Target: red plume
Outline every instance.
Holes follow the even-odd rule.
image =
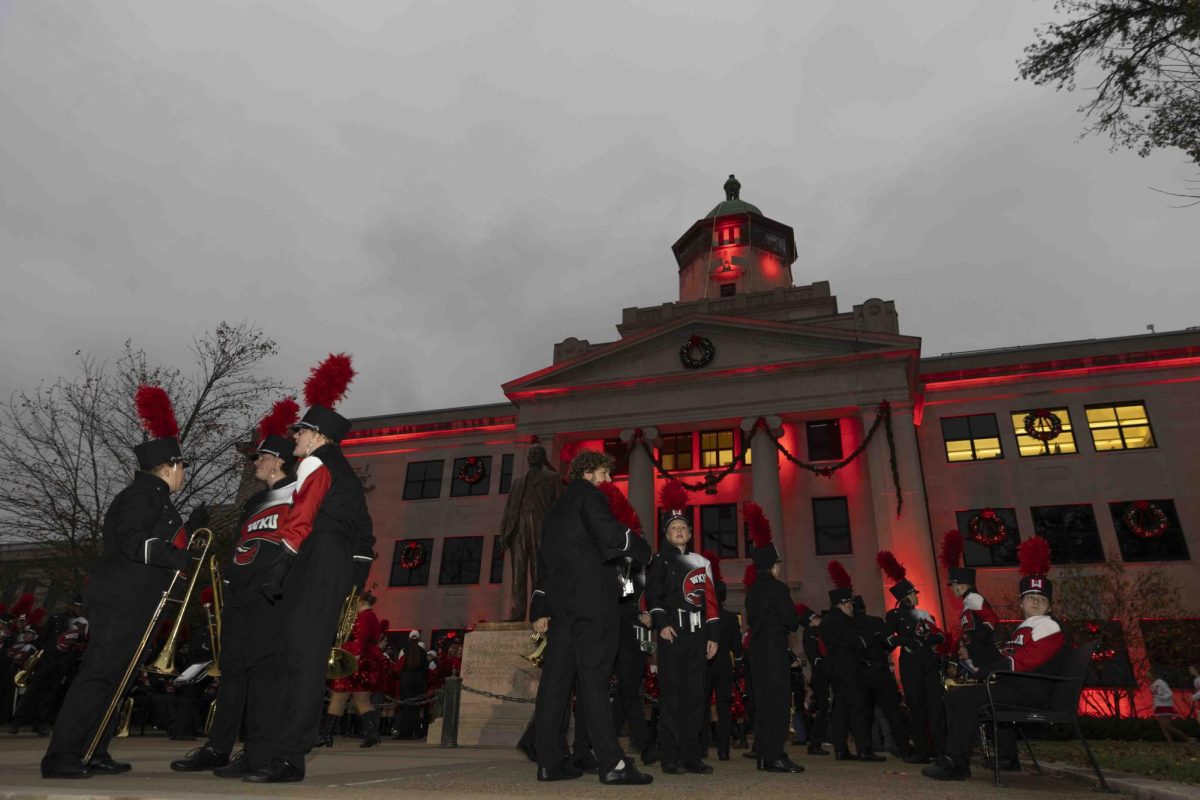
[[[958,567],[961,562],[965,544],[962,534],[956,529],[949,529],[944,534],[940,554],[940,559],[943,567],[947,570]]]
[[[827,566],[828,573],[835,588],[843,589],[852,588],[852,578],[841,563],[836,560],[831,560]]]
[[[142,384],[135,392],[135,406],[144,428],[155,440],[179,436],[179,428],[169,396],[162,387]]]
[[[751,542],[757,548],[763,547],[772,541],[772,533],[770,523],[762,509],[758,504],[747,500],[743,505],[743,514]]]
[[[212,606],[214,598],[214,593],[211,586],[206,586],[201,590],[200,597],[200,602],[202,606]]]
[[[32,593],[23,593],[13,607],[12,612],[13,617],[19,617],[28,614],[33,607],[34,597]]]
[[[876,562],[881,571],[894,583],[898,583],[906,578],[906,569],[898,561],[890,551],[884,550],[878,552],[876,558]]]
[[[46,615],[46,610],[42,606],[33,611],[28,620],[30,624],[37,626],[41,624]]]
[[[258,427],[261,440],[271,436],[287,436],[289,427],[299,419],[300,408],[294,398],[288,397],[276,402],[269,413],[260,420]]]
[[[304,396],[308,406],[321,406],[332,409],[342,398],[356,373],[352,368],[350,355],[344,354],[330,354],[320,365],[312,369],[304,385]]]
[[[671,479],[662,486],[659,492],[659,503],[661,508],[667,510],[683,510],[691,503],[687,490],[679,481]]]
[[[614,484],[610,482],[604,482],[598,487],[606,497],[610,509],[617,521],[639,535],[642,535],[642,527],[639,516],[621,490]]]
[[[1051,549],[1048,541],[1040,536],[1034,535],[1020,543],[1018,550],[1019,570],[1022,575],[1045,575],[1050,571]]]
[[[714,581],[717,582],[723,582],[723,577],[720,568],[721,559],[716,553],[710,550],[705,550],[700,554],[710,562]]]
[[[748,589],[756,582],[757,574],[756,566],[751,561],[746,567],[743,579],[744,588]]]

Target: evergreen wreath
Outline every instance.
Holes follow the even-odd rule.
[[[402,568],[410,570],[417,569],[424,565],[427,555],[424,545],[418,541],[410,541],[405,546],[400,557],[399,564]]]
[[[1024,430],[1027,435],[1040,442],[1047,443],[1055,439],[1062,433],[1063,427],[1062,422],[1058,416],[1043,409],[1030,412],[1024,418]]]
[[[1160,538],[1170,526],[1170,521],[1165,511],[1159,505],[1144,500],[1140,500],[1127,505],[1123,514],[1123,521],[1126,527],[1137,537],[1143,539]]]
[[[1003,520],[991,509],[986,509],[973,516],[969,522],[969,533],[974,541],[984,546],[991,547],[998,545],[1008,537],[1007,527]]]
[[[715,346],[710,339],[697,335],[692,335],[680,348],[680,359],[683,366],[689,369],[699,369],[709,365],[714,359],[716,352]],[[699,350],[699,356],[694,354]]]
[[[475,485],[482,481],[486,476],[486,470],[483,462],[475,456],[469,456],[460,468],[457,474],[457,479],[469,485]]]

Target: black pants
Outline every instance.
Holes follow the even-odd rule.
[[[55,652],[47,652],[36,667],[30,679],[26,692],[22,697],[14,718],[17,723],[37,725],[47,724],[53,721],[60,688],[69,670],[74,655],[67,653],[59,653],[51,643],[49,647]]]
[[[987,687],[980,685],[952,689],[945,693],[943,702],[946,722],[945,746],[944,753],[963,764],[968,760],[979,731],[979,719],[981,710],[986,708],[988,701]],[[1000,681],[992,686],[992,697],[997,703],[1038,708],[1048,706],[1049,697],[1043,691]],[[997,749],[1002,760],[1015,758],[1017,754],[1014,730],[1010,727],[1001,726],[998,731]]]
[[[754,722],[754,750],[762,759],[773,760],[783,757],[789,724],[790,697],[791,691],[790,664],[786,635],[774,640],[751,640],[748,657],[751,672],[753,676],[752,687],[755,711]]]
[[[218,664],[221,671],[219,679],[215,713],[207,744],[219,753],[229,754],[233,751],[244,720],[249,696],[251,643],[261,639],[270,640],[275,634],[271,627],[271,607],[265,598],[257,596],[239,600],[236,605],[226,606],[222,611],[222,629]],[[265,765],[255,764],[254,769]]]
[[[324,703],[328,657],[342,609],[353,580],[351,554],[345,540],[327,531],[313,531],[300,550],[283,586],[284,598],[268,612],[269,624],[278,632],[270,639],[254,643],[251,654],[246,752],[252,769],[278,757],[303,770],[305,756],[314,746]]]
[[[588,735],[602,775],[611,770],[625,757],[618,742],[608,696],[608,689],[615,662],[617,647],[617,611],[615,601],[610,620],[563,616],[554,619],[547,634],[547,644],[535,709],[535,735],[539,767],[554,769],[566,758],[561,733],[563,718],[568,710],[568,701],[573,684],[578,676],[577,703],[583,707]]]
[[[688,633],[680,625],[674,624],[677,634],[671,642],[659,638],[657,651],[660,694],[659,753],[664,765],[684,763],[699,759],[701,755],[701,735],[708,705],[705,693],[707,685],[707,662],[705,652],[707,638],[702,628]]]
[[[946,732],[946,719],[940,711],[943,688],[936,657],[927,648],[912,653],[902,650],[899,660],[900,676],[911,721],[911,735],[914,753],[925,756],[942,752],[945,746]]]
[[[405,700],[422,696],[426,691],[426,677],[424,669],[414,670],[405,669],[400,672],[399,679],[399,700]],[[398,718],[397,733],[403,738],[416,738],[420,731],[420,714],[422,707],[413,705],[400,705],[397,714]]]
[[[633,746],[638,750],[644,749],[652,738],[645,716],[642,688],[645,672],[646,654],[641,651],[639,642],[632,634],[622,630],[620,634],[615,670],[616,680],[616,696],[613,705],[614,728],[619,732],[624,724],[628,723],[629,737]]]
[[[879,708],[882,712],[896,745],[903,753],[909,749],[908,725],[900,707],[900,697],[894,675],[885,665],[869,667],[864,670],[864,686],[867,697],[867,704],[869,709]]]
[[[103,590],[108,583],[93,576],[88,599],[89,641],[78,676],[74,680],[55,721],[52,737],[43,760],[45,765],[82,756],[95,735],[108,704],[119,694],[123,697],[126,687],[120,683],[161,596],[161,589],[148,588],[144,591],[120,593]],[[106,755],[119,715],[115,709],[95,751],[96,755]]]
[[[812,665],[811,686],[813,700],[811,729],[807,731],[809,746],[818,748],[827,738],[829,733],[830,711],[830,682],[826,660],[822,660]]]
[[[871,727],[873,723],[873,706],[868,704],[868,696],[864,686],[864,677],[860,668],[851,664],[830,664],[834,678],[830,736],[836,752],[846,751],[848,734],[853,737],[856,751],[860,755],[872,751]]]
[[[734,676],[730,650],[719,650],[713,660],[709,662],[708,679],[705,697],[706,701],[711,697],[715,703],[716,717],[716,744],[721,751],[728,751],[731,737],[731,705]]]

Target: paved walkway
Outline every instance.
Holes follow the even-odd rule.
[[[663,776],[656,766],[647,769],[656,779],[651,786],[634,788],[602,786],[593,775],[575,781],[538,784],[533,766],[513,748],[441,748],[420,743],[386,741],[381,747],[362,751],[353,740],[343,740],[334,748],[310,757],[306,781],[300,784],[260,785],[169,771],[168,761],[182,756],[192,745],[153,737],[120,740],[113,747],[114,755],[135,765],[132,772],[119,776],[98,776],[84,781],[41,780],[37,765],[47,741],[26,734],[18,737],[0,736],[0,800],[80,800],[84,798],[134,800],[208,800],[216,796],[228,798],[337,798],[341,800],[391,800],[402,791],[406,800],[458,798],[575,798],[612,797],[619,795],[679,800],[680,794],[723,798],[804,798],[808,800],[944,800],[950,798],[1034,800],[1066,797],[1091,800],[1095,795],[1089,786],[1076,780],[1049,775],[1016,774],[1005,776],[1009,789],[992,788],[990,775],[980,771],[966,784],[943,784],[923,778],[917,769],[893,759],[881,764],[838,763],[830,756],[792,755],[808,769],[802,775],[779,775],[760,772],[736,750],[730,762],[714,762],[714,776]]]

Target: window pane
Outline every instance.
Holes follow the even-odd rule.
[[[1149,421],[1146,416],[1144,405],[1140,404],[1118,406],[1115,410],[1117,418],[1123,426],[1130,424],[1145,424]]]
[[[408,586],[425,586],[428,582],[433,545],[433,538],[397,540],[394,546],[393,559],[389,581],[389,586],[397,587]],[[424,557],[420,565],[411,569],[405,568],[400,563],[405,556],[406,550],[411,543],[417,543],[422,547]]]
[[[477,584],[479,580],[483,537],[451,537],[443,540],[443,549],[439,575],[439,585],[454,585]]]
[[[1103,407],[1101,408],[1089,408],[1085,410],[1089,425],[1093,426],[1107,423],[1110,424],[1115,424],[1116,418],[1115,410],[1110,407]]]
[[[1000,442],[999,438],[976,439],[974,442],[975,453],[977,459],[988,459],[999,458],[1002,454]]]
[[[494,535],[492,545],[492,554],[489,578],[489,583],[495,584],[503,582],[504,564],[504,554],[502,549],[499,535]]]
[[[1153,448],[1155,445],[1150,427],[1140,426],[1134,427],[1122,428],[1126,448],[1130,449]]]
[[[806,422],[806,435],[810,460],[839,460],[843,457],[839,419]]]
[[[510,492],[513,474],[514,462],[514,454],[506,454],[502,456],[500,478],[499,482],[498,493],[505,494]]]
[[[1165,517],[1166,526],[1161,534],[1153,536],[1138,536],[1125,516],[1138,501],[1134,500],[1110,503],[1110,512],[1117,535],[1123,561],[1131,562],[1188,560],[1190,555],[1174,502],[1168,499],[1148,500],[1151,508],[1133,515],[1132,522],[1141,528],[1143,535],[1147,533],[1156,519],[1153,508],[1159,509]]]
[[[1076,453],[1077,449],[1070,421],[1070,416],[1066,409],[1051,409],[1047,412],[1056,417],[1061,425],[1060,433],[1049,441],[1043,442],[1027,434],[1025,428],[1025,417],[1031,412],[1027,410],[1012,412],[1011,419],[1021,457],[1034,457]]]
[[[710,550],[723,558],[734,558],[738,557],[737,538],[737,516],[735,503],[700,506],[701,534],[701,550]]]
[[[1085,409],[1089,422],[1096,451],[1152,448],[1156,446],[1144,403],[1125,403],[1112,406],[1093,407]]]
[[[489,494],[491,478],[491,456],[484,456],[475,458],[482,467],[482,478],[474,483],[469,483],[459,478],[460,473],[468,463],[468,458],[455,459],[452,464],[452,483],[450,497],[480,496]]]
[[[970,425],[967,417],[956,417],[952,418],[943,418],[941,422],[944,439],[948,441],[953,440],[963,440],[971,438]]]
[[[1053,564],[1094,563],[1105,560],[1093,510],[1090,504],[1031,507],[1035,533],[1045,538],[1051,547],[1051,559]]]
[[[986,437],[998,437],[998,427],[994,414],[987,414],[985,415],[975,415],[968,418],[969,425],[971,433],[971,437],[976,439]]]
[[[974,509],[956,512],[958,527],[965,539],[964,556],[964,566],[971,567],[1006,566],[1014,566],[1018,563],[1017,552],[1020,539],[1014,508],[994,508],[996,515],[1005,525],[1008,535],[1002,542],[990,547],[974,540],[970,534],[970,520],[984,509]]]
[[[441,488],[441,476],[444,464],[443,460],[421,462],[410,462],[407,466],[403,500],[435,499],[440,496]]]
[[[1119,430],[1114,428],[1105,430],[1092,430],[1094,447],[1098,451],[1119,450],[1124,448],[1124,444]]]
[[[973,449],[969,439],[964,441],[946,441],[947,459],[952,462],[973,460],[974,456]]]

